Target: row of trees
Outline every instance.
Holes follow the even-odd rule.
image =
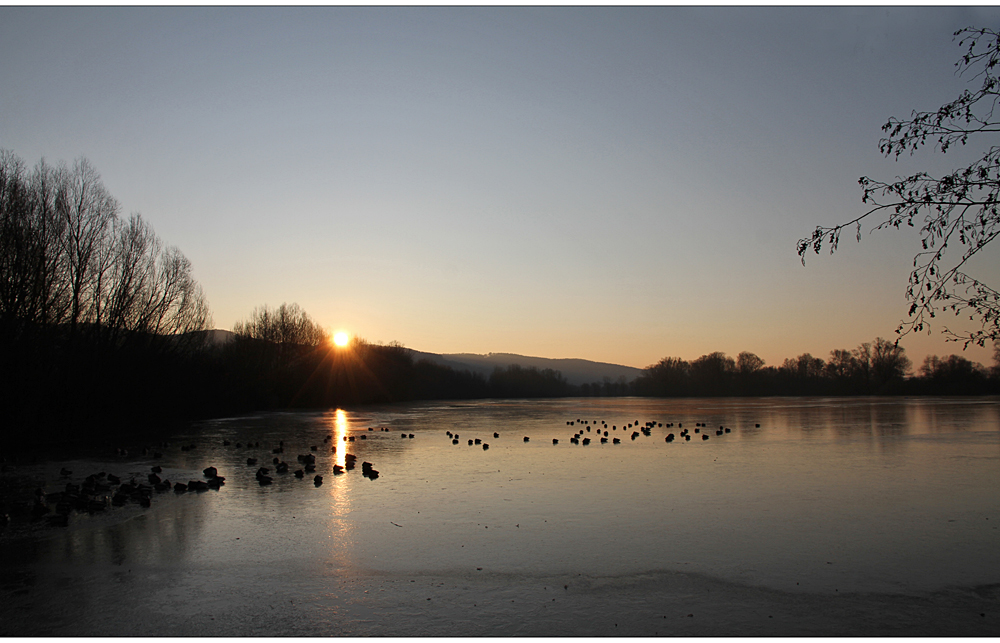
[[[652,396],[808,395],[939,394],[984,394],[1000,392],[1000,342],[995,352],[993,369],[955,355],[944,358],[928,356],[916,377],[906,377],[912,365],[903,348],[883,338],[878,338],[872,342],[866,342],[853,349],[833,349],[826,360],[807,353],[784,360],[780,366],[766,366],[763,360],[753,353],[743,352],[734,359],[721,352],[710,353],[690,362],[670,356],[649,367],[632,384],[630,394]]]
[[[83,427],[118,425],[146,414],[158,418],[185,417],[198,386],[205,386],[201,364],[208,357],[196,349],[211,321],[207,304],[187,258],[176,247],[166,246],[138,213],[123,219],[120,205],[108,191],[94,167],[84,159],[54,166],[40,160],[31,170],[15,153],[0,149],[0,399],[7,423],[22,428],[50,427],[57,430],[34,434],[36,438],[80,434]]]
[[[75,339],[83,327],[89,327],[109,343],[121,342],[128,334],[176,335],[204,329],[211,323],[207,305],[187,258],[175,247],[165,245],[138,213],[122,219],[118,202],[110,195],[93,166],[82,158],[69,167],[63,164],[54,167],[41,160],[30,172],[23,161],[10,151],[0,150],[0,319],[5,337],[19,338],[26,332],[68,325],[70,337]]]

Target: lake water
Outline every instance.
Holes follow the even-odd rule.
[[[72,514],[68,527],[11,524],[4,539],[0,635],[316,635],[993,634],[1000,633],[1000,407],[998,398],[926,399],[870,398],[741,398],[668,400],[596,398],[588,399],[441,402],[226,418],[197,423],[171,436],[162,457],[84,458],[21,466],[17,473],[43,479],[50,492],[99,470],[143,479],[155,463],[172,482],[200,479],[203,467],[216,466],[227,482],[218,492],[157,494],[148,510],[133,504],[95,514]],[[273,472],[274,484],[260,487],[253,473],[279,456],[297,470],[296,455],[315,453],[323,484]],[[348,452],[357,456],[358,469],[335,475]],[[377,480],[361,476],[362,460],[379,471]],[[649,436],[632,433],[647,422],[655,422]],[[694,439],[664,441],[687,428]],[[570,443],[579,430],[592,444]],[[75,473],[60,479],[61,466]],[[272,455],[281,440],[285,453]]]

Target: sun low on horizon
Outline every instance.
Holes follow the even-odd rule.
[[[342,331],[337,331],[333,336],[333,342],[335,346],[340,347],[345,347],[349,344],[350,338],[349,333]]]

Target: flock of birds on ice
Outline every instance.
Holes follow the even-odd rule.
[[[160,477],[162,466],[151,466],[143,481],[140,475],[133,475],[126,481],[112,473],[102,471],[90,474],[78,483],[66,481],[62,491],[49,492],[43,487],[36,488],[33,500],[19,500],[9,503],[0,514],[0,529],[8,527],[13,517],[23,516],[32,521],[45,520],[53,526],[67,526],[72,512],[98,513],[133,502],[147,509],[157,493],[171,492],[179,494],[221,489],[226,479],[215,466],[205,467],[202,479],[190,479],[186,482],[174,482]],[[258,455],[246,457],[246,466],[252,470],[255,466],[254,478],[261,487],[272,485],[275,475],[286,475],[291,471],[295,478],[302,480],[310,476],[315,487],[321,487],[324,479],[316,470],[316,453],[322,450],[336,455],[337,447],[332,436],[325,436],[322,445],[311,445],[308,452],[296,456],[296,469],[282,459],[285,446],[283,440],[270,450],[270,462],[256,451],[261,448],[259,441],[243,443],[223,440],[222,446],[250,450]],[[623,439],[610,434],[607,421],[567,420],[566,426],[579,427],[568,441],[575,445],[589,445],[595,439],[602,444],[620,444]],[[654,428],[674,428],[674,423],[647,421],[641,425],[638,420],[621,427],[622,434],[634,441],[640,436],[650,437]],[[344,465],[332,464],[332,474],[336,476],[356,468],[357,456],[344,452]],[[665,443],[692,440],[692,432],[677,422],[678,433],[669,432],[665,437]],[[156,460],[163,457],[162,449],[169,448],[169,443],[164,442],[155,447],[142,447],[142,456]],[[362,476],[374,480],[380,475],[369,461],[362,461]],[[696,422],[694,432],[703,442],[710,439],[706,423]],[[466,439],[469,446],[480,446],[485,451],[491,446],[481,438]],[[454,446],[461,443],[461,436],[449,430],[444,433]],[[366,434],[342,436],[345,443],[368,439]],[[61,481],[73,477],[73,472],[63,467],[60,472]],[[718,437],[730,433],[731,428],[721,426],[714,432]],[[191,443],[180,446],[182,453],[197,449],[197,444]],[[127,449],[117,448],[114,453],[119,457],[128,457]],[[403,432],[400,438],[413,439],[415,434]],[[391,432],[391,428],[379,427],[379,432]],[[618,425],[611,425],[610,431],[618,432]],[[552,438],[552,445],[559,445],[559,438]],[[500,439],[500,432],[493,432],[494,439]],[[523,442],[530,442],[530,436],[523,436]],[[370,433],[375,427],[368,427]]]

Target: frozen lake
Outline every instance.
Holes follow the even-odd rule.
[[[133,503],[92,514],[73,512],[67,528],[14,520],[3,535],[0,635],[571,635],[1000,634],[1000,402],[995,398],[743,398],[697,399],[587,398],[583,399],[441,402],[226,418],[197,423],[170,437],[159,458],[136,456],[141,445],[129,445],[130,456],[69,459],[13,467],[15,474],[41,480],[50,494],[99,470],[143,482],[154,464],[173,482],[203,479],[202,469],[214,465],[227,480],[219,491],[155,494],[148,509]],[[323,482],[295,478],[297,456],[312,453]],[[260,465],[272,469],[273,484],[261,487],[254,474]],[[358,468],[336,475],[347,454],[357,455]],[[362,476],[363,460],[380,472],[376,480]],[[273,473],[275,456],[289,464],[290,473]],[[578,432],[590,445],[570,443]],[[649,435],[632,435],[649,422]]]

